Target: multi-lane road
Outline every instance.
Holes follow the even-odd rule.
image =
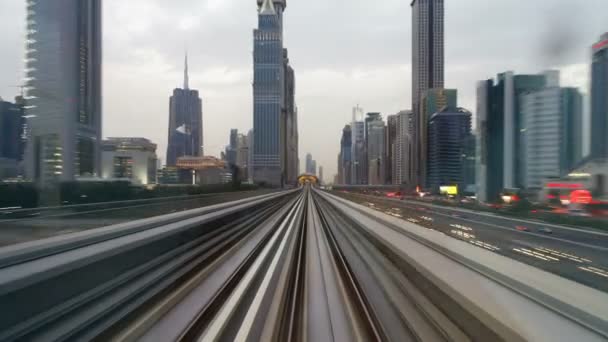
[[[526,263],[604,291],[608,291],[608,233],[596,230],[563,226],[535,221],[507,217],[481,212],[445,207],[413,201],[407,201],[353,193],[335,192],[334,194],[393,216],[471,243],[476,246]]]

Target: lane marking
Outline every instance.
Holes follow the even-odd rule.
[[[595,267],[591,267],[589,266],[585,267],[579,266],[578,268],[584,271],[592,273],[603,277],[608,278],[608,271],[603,270]]]
[[[434,205],[426,203],[418,203],[414,201],[407,200],[400,201],[398,202],[420,205],[433,208],[439,209],[443,209],[447,211],[454,211],[464,213],[470,213],[470,214],[483,216],[513,221],[538,225],[542,225],[559,229],[569,230],[579,232],[595,235],[598,235],[608,237],[608,233],[606,233],[592,229],[587,229],[574,227],[562,226],[544,222],[540,221],[534,221],[515,218],[489,213],[481,212],[474,211],[460,208],[453,208]],[[394,201],[399,201],[394,199],[388,199]]]

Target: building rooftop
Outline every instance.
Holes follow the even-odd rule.
[[[102,149],[105,151],[128,150],[144,150],[154,152],[156,151],[157,145],[153,143],[148,139],[140,137],[110,137],[102,141]]]

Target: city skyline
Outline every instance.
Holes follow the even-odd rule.
[[[250,9],[255,10],[256,2],[202,2],[192,8],[200,10],[201,16],[192,17],[188,1],[180,1],[172,10],[152,1],[121,3],[110,0],[104,2],[104,13],[122,8],[137,14],[132,19],[104,16],[104,136],[146,136],[159,145],[159,152],[166,149],[166,95],[156,100],[158,93],[165,94],[181,82],[183,45],[193,47],[197,30],[209,31],[214,35],[228,33],[226,41],[235,36],[241,52],[232,55],[224,53],[229,50],[220,42],[216,52],[211,53],[198,46],[191,50],[193,88],[199,89],[209,103],[205,120],[205,145],[209,147],[209,154],[218,155],[225,145],[225,132],[233,126],[244,132],[251,127],[250,84],[251,53],[250,30],[254,25]],[[332,57],[326,62],[321,62],[319,57],[306,52],[305,47],[311,41],[303,38],[306,31],[302,19],[328,11],[316,5],[308,6],[290,2],[291,19],[286,12],[286,34],[290,43],[290,57],[298,70],[298,90],[297,100],[301,122],[300,159],[305,151],[311,151],[326,168],[326,174],[330,176],[336,172],[335,159],[339,146],[326,146],[317,136],[338,137],[345,123],[350,120],[350,110],[357,102],[368,111],[382,112],[385,116],[410,107],[409,90],[403,83],[408,83],[411,75],[408,71],[408,46],[387,47],[392,40],[398,38],[402,45],[409,45],[407,41],[410,36],[409,4],[381,4],[369,14],[382,21],[399,17],[403,22],[387,28],[386,39],[377,39],[377,33],[364,35],[360,45],[328,49],[327,42],[337,34],[344,36],[363,28],[349,26],[321,39],[319,43],[324,47],[323,57]],[[531,38],[517,30],[510,30],[508,49],[492,49],[503,53],[504,60],[482,64],[471,72],[471,67],[463,63],[463,57],[489,59],[487,51],[464,52],[457,45],[462,39],[462,28],[455,24],[474,11],[474,1],[456,4],[446,3],[446,86],[459,89],[459,104],[471,110],[475,108],[475,82],[506,70],[513,70],[518,73],[536,72],[557,65],[563,71],[562,86],[579,86],[588,95],[588,89],[590,45],[606,30],[594,14],[597,8],[606,4],[600,1],[581,4],[580,12],[585,19],[584,32],[576,32],[562,60],[530,58],[539,54],[536,44],[543,36]],[[19,84],[23,69],[19,65],[23,55],[22,35],[14,37],[2,37],[4,43],[13,48],[0,61],[0,68],[13,75],[0,76],[0,96],[9,101],[18,91],[8,85]],[[192,36],[189,42],[160,40],[154,43],[145,37],[154,31],[138,13],[147,13],[152,18],[160,12],[172,19],[178,31]],[[239,8],[234,20],[240,21],[235,28],[226,29],[223,23],[196,24],[207,13],[232,13],[238,4]],[[2,24],[13,31],[23,27],[23,4],[8,2],[6,11],[11,17]],[[499,5],[508,14],[516,7],[527,16],[537,14],[530,4],[514,3]],[[345,17],[360,15],[365,3],[357,3],[342,9]],[[338,63],[346,53],[356,49],[361,51],[357,58]],[[474,42],[485,43],[484,34],[477,33],[466,36]],[[507,15],[500,23],[515,26],[518,20]],[[132,133],[133,125],[125,125],[125,119],[134,124],[140,120],[146,123]],[[337,77],[326,84],[319,83],[327,74]],[[125,43],[134,44],[132,50],[122,56]],[[119,38],[118,31],[123,26],[129,37]],[[388,77],[384,85],[378,80],[389,74],[395,74],[394,78]],[[539,33],[552,25],[540,22]],[[570,13],[574,8],[554,2],[554,7],[565,6]],[[522,53],[518,55],[507,51],[519,48]],[[323,127],[314,124],[320,120],[327,120]],[[158,25],[166,28],[167,23],[164,18]],[[203,47],[216,42],[211,37]],[[173,45],[180,45],[175,52],[169,51]],[[133,103],[125,104],[127,93]],[[344,85],[353,81],[357,80],[356,85]],[[324,96],[331,96],[330,101],[324,101]],[[472,76],[459,77],[469,72]],[[135,89],[132,94],[125,89]],[[223,57],[225,62],[217,61]]]

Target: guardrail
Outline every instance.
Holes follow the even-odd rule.
[[[608,294],[599,291],[516,261],[476,247],[445,235],[387,215],[327,193],[319,192],[342,212],[363,227],[371,239],[375,239],[406,263],[410,270],[423,277],[427,283],[424,287],[437,289],[436,297],[441,295],[444,301],[452,300],[462,309],[488,325],[508,340],[535,340],[568,341],[579,340],[602,341],[608,338]],[[451,315],[458,318],[456,313]]]
[[[136,205],[161,203],[169,201],[196,200],[194,199],[213,197],[234,194],[238,192],[226,192],[222,193],[214,193],[195,195],[185,195],[155,198],[105,202],[101,202],[81,204],[72,204],[57,206],[52,206],[31,208],[5,209],[0,210],[0,220],[13,218],[12,216],[22,217],[29,214],[63,210],[74,210],[92,208],[99,209],[103,209]]]

